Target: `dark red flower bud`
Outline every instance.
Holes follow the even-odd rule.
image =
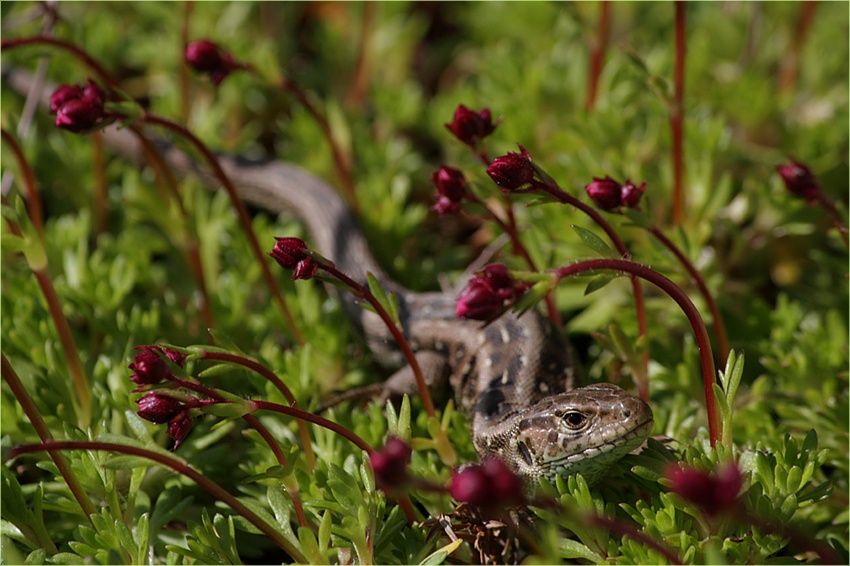
[[[153,392],[143,396],[136,401],[139,406],[137,413],[141,418],[157,424],[168,422],[185,410],[184,404],[180,401],[172,397],[167,396],[159,392]]]
[[[497,185],[508,190],[515,190],[530,182],[534,176],[534,170],[528,157],[523,154],[511,152],[496,158],[488,168],[487,173]]]
[[[444,195],[453,201],[459,201],[466,195],[466,180],[462,171],[448,166],[442,166],[439,170],[434,173],[432,177],[440,195]]]
[[[431,209],[438,212],[441,216],[457,212],[460,208],[460,204],[466,193],[466,181],[462,172],[456,169],[446,166],[442,166],[438,171],[434,172],[432,177],[438,191],[437,202]]]
[[[305,259],[298,262],[294,270],[292,280],[304,279],[305,280],[310,279],[315,276],[318,270],[317,264],[311,259]]]
[[[174,378],[173,372],[166,362],[157,352],[162,352],[170,360],[177,365],[182,367],[185,361],[185,357],[181,352],[154,345],[150,346],[138,346],[134,349],[140,350],[128,367],[135,372],[129,379],[140,385],[153,385]]]
[[[821,188],[814,175],[806,165],[796,161],[792,161],[791,163],[783,164],[776,167],[776,171],[780,174],[786,187],[789,192],[798,197],[806,199],[810,204],[815,203],[821,195]]]
[[[187,411],[183,411],[171,419],[168,426],[168,433],[170,438],[175,441],[173,449],[177,448],[192,428],[193,420]]]
[[[463,105],[459,105],[455,111],[453,119],[451,123],[445,125],[460,141],[470,146],[474,146],[477,141],[491,134],[494,130],[495,126],[492,122],[491,112],[487,107],[479,112],[472,111]]]
[[[490,480],[494,497],[502,505],[512,505],[520,503],[524,498],[522,480],[501,460],[497,458],[488,458],[483,461],[482,466],[485,473]]]
[[[92,104],[103,104],[107,101],[106,93],[100,88],[98,84],[91,79],[88,79],[88,84],[82,88],[81,99]]]
[[[412,453],[411,448],[401,439],[391,436],[382,450],[374,452],[370,455],[370,461],[374,474],[377,486],[384,491],[398,487],[406,481],[408,477],[407,467]]]
[[[496,458],[488,458],[480,465],[469,466],[459,472],[453,472],[449,490],[453,498],[460,502],[486,508],[503,507],[521,504],[524,499],[521,479],[503,462]]]
[[[106,95],[95,82],[89,79],[87,86],[73,85],[62,85],[55,90],[50,100],[51,111],[56,113],[55,126],[77,133],[85,132],[105,122],[107,115],[104,108]]]
[[[620,196],[621,204],[629,208],[636,208],[638,205],[645,190],[646,185],[646,181],[642,182],[640,186],[635,186],[628,178],[621,188],[621,192]]]
[[[501,264],[492,264],[487,266],[473,277],[459,295],[456,307],[456,315],[461,318],[488,321],[496,318],[514,301],[519,297],[524,290],[522,286],[516,284],[505,266]]]
[[[308,255],[308,248],[303,240],[296,238],[275,238],[276,242],[272,251],[268,254],[275,259],[282,268],[294,270],[293,280],[300,279],[308,279],[313,277],[317,272],[318,266],[314,260]]]
[[[452,497],[459,502],[479,506],[484,506],[489,502],[493,502],[493,497],[489,490],[490,486],[486,475],[480,466],[471,466],[459,472],[453,470],[449,491]]]
[[[588,195],[597,207],[604,210],[609,211],[616,209],[621,205],[621,184],[606,175],[605,179],[594,178],[592,183],[585,187]]]
[[[140,385],[151,385],[159,383],[171,377],[172,373],[166,362],[155,352],[153,348],[146,347],[135,356],[134,360],[128,367],[135,372],[130,378],[131,381]]]
[[[437,212],[440,216],[444,216],[448,214],[453,214],[460,210],[460,202],[451,200],[451,199],[443,195],[438,195],[436,203],[430,208]]]
[[[50,99],[50,112],[56,114],[60,107],[70,100],[80,100],[83,96],[83,91],[81,85],[72,85],[62,84],[55,90]]]
[[[187,64],[196,71],[207,74],[215,85],[219,84],[233,71],[244,68],[244,65],[236,62],[230,53],[224,51],[215,43],[205,39],[192,42],[186,46],[184,54]]]
[[[692,468],[682,468],[677,465],[673,465],[666,471],[665,477],[672,483],[671,490],[700,509],[708,516],[714,516],[720,513],[734,509],[743,481],[740,471],[736,464],[732,463],[721,469],[714,475]]]

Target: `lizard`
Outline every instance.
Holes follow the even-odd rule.
[[[544,478],[554,482],[556,476],[580,473],[590,485],[598,481],[613,463],[642,444],[651,431],[654,416],[647,402],[611,383],[599,383],[577,388],[576,366],[571,350],[560,330],[534,308],[521,315],[509,311],[485,327],[480,321],[459,319],[455,314],[456,296],[449,292],[414,292],[391,280],[375,259],[355,217],[334,188],[323,179],[294,164],[278,160],[255,161],[222,154],[220,164],[237,189],[240,198],[272,213],[291,211],[306,225],[312,249],[335,262],[337,268],[363,283],[370,272],[397,297],[400,325],[432,387],[448,381],[458,406],[469,419],[474,446],[480,457],[498,457],[520,476],[531,482]],[[400,360],[389,332],[377,316],[357,306],[352,299],[343,301],[343,307],[361,330],[376,360]],[[112,125],[103,130],[104,141],[113,150],[139,163],[143,161],[139,140],[130,132]],[[184,174],[199,173],[216,189],[214,182],[191,157],[165,141],[157,142],[164,159],[174,170]],[[17,92],[27,92],[33,81],[27,72],[4,72],[5,78]],[[387,390],[404,391],[413,374],[407,366],[388,379]],[[41,103],[48,102],[50,88],[41,88]]]

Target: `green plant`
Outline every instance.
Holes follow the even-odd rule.
[[[464,417],[437,400],[432,410],[420,400],[323,414],[359,441],[261,409],[313,412],[331,391],[376,382],[382,377],[334,298],[314,284],[262,268],[248,232],[269,252],[277,235],[304,236],[296,220],[252,211],[234,214],[231,199],[195,178],[170,182],[154,161],[144,170],[100,148],[98,138],[57,130],[44,110],[26,127],[24,97],[3,84],[3,172],[16,178],[3,203],[2,336],[2,550],[5,563],[173,563],[304,562],[421,563],[494,561],[656,563],[662,561],[756,563],[848,558],[847,226],[847,4],[774,3],[496,4],[175,4],[151,2],[114,5],[4,3],[3,71],[50,61],[50,82],[83,85],[91,74],[110,97],[89,127],[110,119],[165,125],[176,135],[191,133],[190,150],[266,155],[298,163],[341,186],[389,274],[415,289],[436,288],[438,273],[461,274],[474,248],[502,231],[511,237],[501,257],[514,278],[534,284],[523,307],[538,299],[574,338],[588,379],[634,384],[651,400],[657,440],[617,463],[603,482],[589,488],[581,477],[562,478],[529,496],[536,530],[482,527],[482,517],[447,494],[455,462],[440,445],[444,436],[461,463],[476,459]],[[218,402],[191,407],[192,430],[174,453],[169,427],[140,419],[129,365],[142,344],[161,344],[190,355],[188,366],[168,365],[191,395]],[[553,279],[536,271],[622,266],[624,254],[681,287],[710,326],[697,343],[675,303],[645,285],[643,305],[635,305],[637,284],[609,277]],[[638,211],[598,212],[581,188],[605,176],[647,182]],[[368,454],[384,447],[389,435],[404,439],[412,449],[403,490],[379,488]],[[209,36],[233,55],[217,86],[189,72],[182,59],[187,42]],[[504,193],[485,170],[519,143],[529,150],[537,185]],[[491,110],[494,129],[464,145],[444,128],[458,105]],[[427,211],[434,202],[433,173],[446,163],[464,173],[466,199],[443,201],[441,218]],[[685,85],[675,80],[675,32],[683,23],[687,41]],[[714,509],[688,491],[689,480],[720,490],[728,504]],[[813,177],[819,192],[787,182],[789,155]],[[711,339],[725,367],[714,387],[705,342]],[[366,292],[392,317],[393,302],[374,284]],[[103,72],[94,71],[62,45],[83,49]],[[738,464],[740,486],[722,475],[731,460]],[[20,447],[59,441],[50,454]],[[728,331],[729,353],[718,336],[721,321]],[[607,25],[613,41],[600,50]],[[56,38],[24,46],[29,37]]]

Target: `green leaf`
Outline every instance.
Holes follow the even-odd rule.
[[[446,545],[432,553],[418,564],[425,565],[437,565],[442,564],[447,557],[463,544],[463,540],[459,539]]]
[[[593,232],[577,225],[571,225],[571,226],[585,244],[603,257],[610,258],[619,258],[620,254]]]
[[[584,295],[587,296],[605,287],[611,282],[619,277],[618,275],[607,273],[602,273],[592,277],[585,288]]]
[[[379,281],[371,273],[367,273],[368,286],[371,293],[377,301],[390,316],[394,323],[400,326],[400,320],[398,314],[397,301],[394,293],[387,293]]]
[[[569,560],[578,559],[582,559],[587,560],[595,564],[601,564],[605,562],[604,558],[598,554],[594,552],[588,547],[580,542],[572,539],[562,538],[559,542],[559,549],[561,557]]]

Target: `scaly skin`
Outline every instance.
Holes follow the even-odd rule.
[[[470,418],[474,443],[481,456],[498,456],[519,474],[531,480],[580,473],[590,482],[598,480],[611,464],[640,445],[649,434],[653,423],[652,412],[645,402],[612,384],[597,384],[573,390],[575,364],[568,344],[549,321],[533,310],[519,317],[510,312],[484,328],[479,322],[457,319],[454,312],[456,297],[445,293],[414,293],[391,281],[377,264],[353,215],[329,184],[293,164],[278,161],[252,162],[222,155],[221,163],[242,198],[273,213],[289,210],[301,217],[311,233],[310,245],[353,278],[364,282],[369,271],[397,295],[403,330],[432,383],[449,380],[458,405]],[[388,331],[377,317],[343,298],[346,310],[362,329],[377,359],[399,362]],[[105,142],[115,151],[141,163],[144,156],[134,135],[111,126],[104,133]],[[159,145],[166,160],[177,172],[198,174],[211,181],[196,162],[169,144]],[[387,391],[410,391],[410,371],[402,370],[384,386]],[[23,71],[5,73],[14,90],[28,92],[32,77]],[[41,101],[45,104],[53,88],[44,87]]]

